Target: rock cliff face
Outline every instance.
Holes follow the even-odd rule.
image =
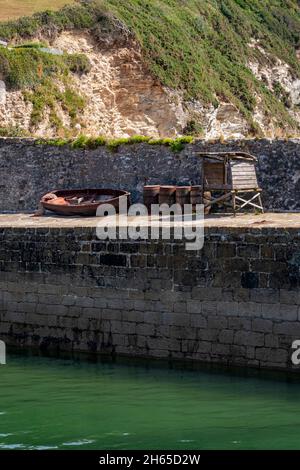
[[[75,74],[72,76],[73,86],[79,94],[85,98],[86,104],[83,114],[79,116],[75,128],[78,132],[94,135],[103,135],[113,137],[124,137],[139,134],[157,137],[168,136],[173,137],[181,133],[188,121],[188,113],[184,108],[183,101],[180,94],[163,86],[150,75],[144,64],[137,44],[109,44],[108,47],[100,46],[89,34],[65,32],[55,38],[51,45],[68,53],[82,53],[87,56],[91,64],[91,69],[89,73],[80,76]],[[25,129],[38,136],[55,136],[55,130],[50,127],[46,112],[43,121],[35,128],[30,128],[30,117],[32,105],[25,102],[22,92],[4,92],[4,82],[0,88],[0,127],[16,126]],[[62,109],[58,109],[58,113],[65,127],[70,127],[69,119]]]
[[[163,86],[150,73],[143,60],[139,45],[132,39],[124,41],[99,41],[87,32],[62,32],[49,41],[51,46],[68,53],[84,53],[91,63],[91,72],[81,75],[71,74],[72,85],[78,94],[85,98],[85,110],[78,116],[75,124],[70,122],[70,117],[58,102],[56,111],[65,129],[72,129],[70,134],[104,135],[110,137],[126,137],[138,134],[156,137],[173,137],[189,131],[191,123],[196,122],[199,135],[207,139],[228,138],[243,138],[250,134],[250,126],[235,106],[228,102],[221,102],[215,109],[213,105],[204,107],[200,101],[185,101],[182,93]],[[49,117],[49,113],[46,108],[42,121],[38,125],[32,126],[30,120],[33,105],[24,99],[22,91],[6,91],[4,82],[0,80],[0,128],[20,128],[36,136],[51,137],[58,135],[56,129],[52,127]],[[271,63],[262,65],[253,61],[247,65],[258,79],[263,81],[271,91],[285,94],[290,113],[300,124],[300,80],[294,79],[288,65],[279,60]],[[258,96],[254,120],[268,137],[278,136],[278,128],[260,112]],[[58,86],[62,89],[66,86],[58,81]],[[252,46],[260,48],[256,43]]]
[[[272,93],[276,94],[285,104],[288,109],[291,116],[300,124],[300,80],[294,77],[288,64],[279,59],[275,59],[268,54],[260,46],[257,41],[253,41],[249,46],[260,52],[261,56],[265,59],[262,64],[258,61],[251,61],[247,64],[249,68],[258,80],[262,81]],[[255,115],[255,118],[265,132],[265,134],[274,134],[274,129],[271,122],[263,119],[260,113],[258,100],[258,104]],[[298,60],[300,60],[300,55],[298,50],[297,55]]]

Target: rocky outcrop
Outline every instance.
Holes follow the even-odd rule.
[[[90,61],[91,69],[88,73],[80,75],[72,74],[70,81],[77,93],[85,98],[86,104],[84,111],[78,116],[75,122],[71,122],[70,117],[58,102],[56,112],[64,128],[73,136],[83,133],[89,135],[104,135],[108,137],[127,137],[138,134],[156,137],[173,137],[192,130],[191,122],[197,122],[196,134],[208,139],[229,138],[239,139],[246,137],[251,133],[250,125],[233,104],[228,102],[221,102],[216,108],[212,105],[206,107],[199,101],[185,101],[182,93],[163,86],[152,76],[144,62],[140,47],[131,36],[122,30],[115,36],[111,34],[103,36],[86,32],[63,32],[48,39],[51,50],[85,54]],[[256,77],[264,82],[272,92],[282,92],[292,117],[300,122],[300,81],[293,78],[288,65],[279,60],[271,60],[255,41],[249,46],[258,48],[266,60],[264,65],[253,60],[247,64]],[[16,127],[25,130],[38,137],[52,137],[57,135],[57,129],[52,127],[48,109],[45,112],[42,121],[33,128],[30,122],[32,103],[25,101],[22,91],[6,91],[4,82],[0,82],[0,127]],[[261,112],[260,103],[260,96],[256,96],[257,104],[253,119],[267,136],[274,137],[278,131],[273,121]],[[63,90],[66,84],[57,82],[58,86]]]
[[[269,90],[276,94],[279,99],[284,103],[290,114],[296,121],[300,122],[300,80],[294,77],[289,65],[281,60],[270,55],[260,46],[258,41],[253,41],[249,46],[257,50],[264,59],[263,61],[253,60],[249,61],[248,66],[254,75],[267,86]],[[259,105],[259,96],[257,99],[257,108],[254,117],[266,134],[272,132],[272,121],[265,119],[260,112]],[[300,55],[298,50],[297,56],[300,60]]]
[[[0,105],[5,105],[6,103],[6,87],[4,82],[0,80]]]
[[[158,81],[153,78],[143,63],[140,51],[136,44],[131,43],[99,44],[90,34],[64,32],[55,38],[50,46],[69,53],[84,53],[88,58],[91,64],[91,69],[89,73],[81,76],[73,74],[72,78],[73,86],[79,94],[86,98],[86,107],[74,127],[74,132],[95,135],[104,135],[110,137],[124,137],[139,134],[157,137],[168,136],[172,137],[180,134],[186,125],[188,118],[188,114],[184,109],[182,97],[179,93],[162,86]],[[51,128],[48,122],[46,112],[42,122],[34,129],[30,128],[30,117],[31,107],[30,103],[26,103],[21,92],[7,92],[7,103],[0,103],[0,127],[9,126],[16,126],[29,130],[37,136],[55,136],[55,129]],[[58,109],[59,116],[66,128],[70,126],[69,119],[62,109]]]

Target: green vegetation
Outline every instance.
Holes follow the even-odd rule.
[[[57,114],[57,103],[60,103],[63,109],[68,112],[71,120],[71,125],[75,124],[78,113],[83,110],[85,103],[85,99],[77,94],[69,84],[73,82],[69,76],[69,72],[81,74],[89,72],[90,64],[86,56],[82,54],[71,54],[55,55],[44,52],[40,49],[41,43],[30,43],[22,46],[11,48],[0,47],[0,74],[3,78],[9,90],[23,90],[23,94],[26,101],[30,101],[33,106],[31,116],[31,125],[35,126],[42,121],[45,109],[49,108],[49,120],[52,126],[57,130],[61,129],[63,125]],[[56,83],[58,78],[65,86],[64,91],[60,91],[60,89]]]
[[[200,136],[203,135],[203,129],[201,125],[196,121],[194,120],[190,120],[187,124],[185,128],[183,133],[186,135]]]
[[[43,47],[47,47],[47,43],[45,42],[30,42],[26,43],[21,43],[23,44],[13,46],[15,50],[20,48],[22,49],[27,48],[34,48],[39,49]]]
[[[14,127],[11,126],[7,127],[0,127],[0,137],[8,137],[13,138],[22,137],[26,137],[28,136],[26,131],[25,131],[19,127]]]
[[[172,151],[179,152],[184,149],[184,144],[193,143],[194,139],[193,137],[189,136],[173,139],[153,139],[150,137],[136,135],[128,138],[108,139],[102,136],[96,137],[89,137],[82,135],[75,139],[75,140],[58,138],[60,139],[41,140],[37,141],[37,144],[42,145],[51,145],[60,147],[62,146],[69,145],[75,149],[95,149],[102,146],[105,146],[115,153],[121,145],[131,145],[139,143],[147,143],[150,145],[162,145],[170,147]]]
[[[300,128],[287,111],[289,103],[286,95],[277,87],[274,93],[270,92],[264,83],[256,78],[247,66],[248,60],[253,59],[263,64],[277,57],[288,63],[294,76],[300,78],[300,67],[295,51],[300,45],[300,8],[297,0],[125,0],[96,0],[91,2],[83,1],[79,4],[67,6],[60,11],[39,13],[29,18],[22,18],[16,21],[0,24],[0,38],[9,40],[34,38],[39,33],[47,32],[51,34],[66,30],[88,28],[100,37],[117,27],[116,17],[126,25],[126,29],[133,33],[142,47],[144,58],[150,70],[163,84],[183,91],[186,99],[190,100],[199,99],[205,104],[217,106],[220,101],[225,100],[235,104],[251,125],[254,134],[259,134],[260,130],[252,118],[256,103],[256,96],[261,97],[261,107],[267,116],[276,118],[278,127],[293,129]],[[75,72],[84,72],[88,66],[78,58],[71,65],[66,58],[43,56],[37,48],[31,47],[26,50],[22,48],[19,57],[16,50],[0,54],[0,67],[5,70],[11,86],[21,86],[34,85],[38,82],[36,72],[41,66],[44,76],[49,76],[53,73],[63,73],[64,66]],[[249,46],[253,40],[257,40],[268,56],[259,49]],[[185,131],[194,134],[200,131],[195,123]],[[32,67],[25,69],[25,65],[28,58]]]
[[[100,22],[107,19],[103,12],[103,8],[97,0],[94,2],[83,2],[83,4],[68,5],[58,11],[51,11],[49,10],[13,21],[4,22],[0,24],[0,39],[11,40],[31,38],[35,37],[39,32],[50,32],[54,29],[56,33],[66,30],[91,28]]]
[[[69,71],[80,73],[85,73],[89,70],[90,66],[89,62],[86,56],[79,54],[67,55],[69,54],[57,55],[49,54],[36,47],[14,48],[11,49],[0,47],[0,73],[9,89],[23,89],[32,87],[40,83],[48,77],[60,74],[67,75]]]
[[[61,129],[63,125],[57,113],[57,104],[60,103],[62,108],[67,112],[71,120],[71,125],[75,125],[77,116],[84,109],[85,103],[85,99],[77,94],[74,90],[68,86],[65,87],[64,91],[61,91],[55,83],[48,78],[43,81],[31,90],[23,93],[26,101],[31,102],[33,106],[31,116],[31,125],[35,126],[42,120],[45,109],[49,109],[49,120],[51,125],[57,130]]]

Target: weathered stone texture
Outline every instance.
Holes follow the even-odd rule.
[[[198,157],[193,156],[195,151],[212,151],[241,150],[250,152],[258,158],[257,166],[259,183],[263,189],[263,203],[268,210],[300,210],[300,141],[296,139],[275,141],[261,140],[232,141],[224,144],[199,141],[193,145],[187,145],[181,153],[174,153],[166,147],[141,144],[121,146],[114,154],[104,147],[93,150],[76,150],[66,146],[62,147],[39,145],[32,140],[20,139],[0,139],[0,211],[34,210],[41,196],[50,190],[86,187],[108,187],[126,189],[132,193],[133,201],[140,200],[144,184],[199,184],[201,168]],[[254,244],[240,245],[237,256],[256,260],[259,254]],[[216,249],[221,250],[220,255],[224,258],[232,256],[231,250],[235,249],[234,245],[225,247],[221,246]],[[274,260],[274,249],[267,245],[263,247],[265,255]],[[257,280],[248,275],[245,279],[245,284],[251,282],[255,285]],[[277,251],[277,262],[284,256],[283,252]]]
[[[147,357],[160,357],[297,370],[290,362],[292,342],[300,337],[300,233],[298,229],[255,228],[247,229],[206,227],[204,250],[200,251],[186,251],[182,241],[122,241],[98,242],[94,228],[26,228],[4,228],[0,230],[0,338],[13,345],[39,347],[43,349],[74,350]],[[274,267],[275,258],[281,258]],[[280,256],[284,251],[286,258]]]
[[[6,101],[6,88],[5,84],[1,79],[0,82],[0,105],[5,105]]]

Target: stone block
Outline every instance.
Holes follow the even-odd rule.
[[[236,302],[229,302],[223,301],[225,302],[217,302],[217,313],[218,315],[222,315],[233,316],[238,315],[238,308],[239,304]]]
[[[196,300],[205,301],[215,301],[222,300],[223,298],[223,292],[221,287],[194,287],[192,290],[191,295],[192,299]]]
[[[250,300],[250,294],[251,290],[250,289],[242,288],[237,288],[233,289],[233,300],[236,302],[249,302]]]
[[[259,286],[259,273],[255,272],[249,272],[247,266],[245,269],[245,272],[242,273],[241,278],[241,287],[247,289],[251,289],[258,288]]]
[[[231,357],[235,358],[246,357],[249,346],[241,345],[232,344],[231,346],[230,344],[230,353]]]
[[[246,354],[247,360],[252,359],[256,358],[255,357],[255,347],[248,346],[246,349]]]
[[[283,366],[287,364],[288,356],[288,351],[283,349],[273,348],[268,348],[262,347],[264,348],[257,348],[256,351],[256,359],[262,362],[270,365],[271,364],[279,364]]]
[[[162,320],[163,324],[166,324],[172,326],[189,326],[190,324],[190,315],[186,314],[168,313],[163,313],[162,316]]]
[[[171,327],[168,325],[155,325],[155,336],[159,337],[170,337],[170,338],[174,337],[171,330],[175,329],[176,328],[184,328],[182,327]],[[180,338],[180,335],[179,336]]]
[[[136,334],[138,335],[147,336],[145,337],[153,336],[155,332],[154,325],[149,323],[147,324],[141,323],[136,325]]]
[[[13,323],[24,323],[25,321],[25,313],[23,312],[10,312],[9,317],[10,321]]]
[[[98,317],[102,318],[104,320],[115,320],[119,321],[123,320],[123,314],[122,310],[114,309],[107,309],[109,308],[101,309],[97,309],[93,308],[95,309],[89,309],[96,312],[95,314],[95,318]]]
[[[226,317],[224,317],[217,315],[219,316],[216,316],[208,317],[207,320],[208,329],[223,329],[227,328],[228,322]]]
[[[93,303],[93,307],[96,308],[100,309],[100,310],[108,307],[108,305],[106,300],[102,298],[95,298]]]
[[[62,304],[62,297],[58,295],[42,294],[38,295],[39,301],[40,304],[44,304],[53,305],[53,306]]]
[[[181,347],[182,341],[178,339],[172,338],[170,338],[168,342],[168,350],[171,351],[177,351],[177,352],[181,351]]]
[[[280,307],[280,315],[282,319],[283,320],[294,321],[298,319],[298,306],[296,305],[291,305],[281,304]]]
[[[280,289],[280,303],[283,304],[300,305],[300,294],[298,290],[297,291],[293,290]]]
[[[162,298],[162,293],[160,292],[148,290],[149,291],[144,292],[140,292],[140,298],[136,300],[144,300],[157,301],[161,300],[162,302],[161,296]],[[169,299],[165,302],[167,303],[171,303],[173,302]],[[130,296],[129,297],[130,299]]]
[[[219,329],[210,329],[207,328],[203,329],[199,329],[198,332],[198,338],[201,340],[210,342],[214,343],[218,341],[218,338],[220,331]]]
[[[212,345],[212,343],[207,341],[198,341],[197,346],[197,353],[203,354],[206,353],[208,354],[211,353]]]
[[[265,347],[268,348],[278,348],[279,346],[279,340],[278,335],[270,334],[266,334],[265,337]]]
[[[298,310],[297,306],[285,304],[262,304],[262,317],[267,319],[276,320],[289,321],[293,321],[297,320],[298,316]]]
[[[69,306],[75,305],[76,301],[76,296],[74,294],[70,294],[68,295],[63,295],[61,301],[62,305]]]
[[[38,287],[37,292],[40,294],[58,295],[67,294],[68,289],[69,288],[62,283],[61,285],[53,285],[46,283],[48,284],[39,284]],[[61,282],[64,282],[63,278],[62,280],[61,278]]]
[[[173,304],[173,309],[174,313],[186,314],[187,312],[187,303],[185,302],[177,302]],[[165,311],[168,311],[167,307],[166,306]],[[190,313],[189,311],[188,313]]]
[[[228,344],[212,343],[211,348],[211,354],[219,356],[224,356],[229,357],[231,349],[230,350],[230,345]]]
[[[123,297],[125,298],[127,295],[129,299],[138,300],[144,300],[147,292],[142,291],[138,290],[127,290]],[[159,294],[155,294],[158,295],[159,297]],[[150,291],[149,291],[150,293],[152,292]]]
[[[161,324],[163,321],[163,316],[162,314],[158,312],[157,312],[148,311],[144,312],[144,320],[142,320],[146,323]]]
[[[251,259],[258,259],[260,256],[260,245],[258,244],[252,244],[248,243],[250,244],[238,245],[237,248],[237,256],[242,258]]]
[[[88,329],[89,323],[89,322],[88,318],[83,317],[79,317],[77,321],[77,326],[79,330],[84,330]]]
[[[251,319],[240,317],[229,317],[228,320],[228,327],[229,329],[238,330],[245,330],[250,331],[251,329]]]
[[[202,305],[200,301],[198,300],[188,300],[186,304],[186,309],[187,313],[196,314],[200,314],[202,309]]]
[[[204,317],[200,315],[195,314],[197,315],[191,315],[191,327],[200,328],[206,328],[207,326],[207,318]]]
[[[278,289],[264,289],[260,288],[262,289],[251,289],[250,296],[250,301],[260,303],[267,303],[271,304],[278,303],[279,301],[279,293]]]
[[[109,253],[111,254],[101,254],[100,257],[100,264],[110,266],[126,266],[127,264],[127,256],[125,255],[119,254],[115,254]]]
[[[83,309],[83,308],[75,306],[69,306],[68,308],[68,312],[67,314],[74,317],[78,317],[82,315]]]
[[[99,309],[91,307],[84,307],[83,309],[82,307],[82,311],[81,315],[84,317],[89,318],[94,318],[92,319],[98,318],[100,317],[100,313]]]
[[[121,310],[121,317],[122,321],[126,321],[138,323],[144,323],[144,312],[140,311],[125,311]]]
[[[217,303],[213,301],[206,301],[202,302],[202,313],[204,316],[215,315],[217,314]]]
[[[236,255],[236,244],[234,243],[229,243],[223,242],[218,244],[217,245],[217,254],[216,252],[217,258],[234,258]]]
[[[225,344],[232,344],[233,342],[234,331],[233,330],[225,329],[221,331],[219,335],[219,342]]]
[[[259,332],[272,333],[273,327],[273,322],[269,320],[259,319],[257,318],[252,320],[252,330],[255,332]]]
[[[157,350],[163,350],[167,352],[169,351],[169,339],[158,337],[150,337],[147,339],[147,343],[150,350],[156,356]]]
[[[45,316],[32,313],[27,313],[25,317],[25,323],[32,325],[45,325]],[[57,318],[54,316],[53,316],[53,317]]]
[[[300,339],[300,322],[286,322],[284,321],[279,323],[275,323],[273,327],[273,333],[275,334],[279,334],[288,335],[295,339]]]
[[[94,302],[93,298],[89,297],[77,297],[75,303],[76,306],[79,307],[87,308],[91,308],[94,306]]]
[[[112,334],[112,343],[115,347],[116,345],[116,351],[119,346],[125,346],[125,335],[121,334]]]
[[[254,318],[252,317],[261,317],[262,313],[261,311],[262,309],[261,304],[253,302],[239,302],[238,307],[238,316]]]
[[[263,333],[259,333],[248,331],[236,331],[234,337],[234,343],[238,345],[244,345],[248,346],[259,347],[264,345],[264,335]]]

